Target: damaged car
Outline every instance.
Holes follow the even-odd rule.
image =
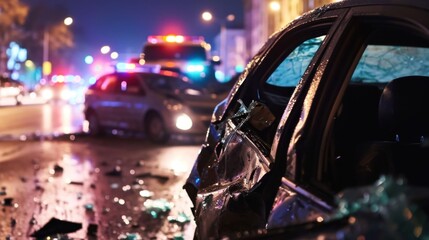
[[[196,224],[195,239],[237,238],[245,236],[272,239],[276,236],[303,236],[294,231],[300,230],[314,233],[311,237],[322,236],[336,238],[354,233],[366,237],[374,236],[371,226],[382,226],[382,220],[399,220],[388,225],[392,231],[379,227],[379,237],[397,236],[401,239],[420,239],[428,234],[426,213],[429,181],[426,176],[429,168],[429,5],[423,0],[366,0],[360,1],[343,1],[324,6],[304,14],[274,34],[251,60],[225,100],[216,106],[203,144],[184,187],[194,205],[193,211]],[[357,221],[364,212],[372,216],[369,221]],[[314,226],[327,226],[336,221],[333,228],[318,228],[322,233],[316,231]],[[350,230],[350,224],[366,222]]]

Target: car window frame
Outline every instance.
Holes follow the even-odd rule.
[[[308,113],[308,119],[314,119],[309,121],[310,126],[296,129],[295,132],[305,135],[305,131],[311,132],[318,131],[317,136],[307,141],[294,141],[293,139],[298,140],[297,136],[292,138],[293,145],[292,149],[302,152],[300,159],[307,159],[305,163],[298,179],[297,183],[303,187],[304,191],[310,192],[329,204],[334,204],[334,193],[325,184],[320,182],[320,171],[326,164],[327,159],[323,159],[327,150],[326,144],[332,125],[332,120],[338,108],[343,93],[351,78],[355,68],[364,50],[365,38],[359,39],[353,34],[355,25],[353,25],[356,18],[365,15],[372,15],[377,18],[396,19],[411,24],[418,21],[412,21],[416,13],[412,14],[408,12],[405,16],[398,6],[369,6],[353,8],[347,15],[344,20],[346,23],[340,28],[338,33],[335,37],[335,42],[340,43],[334,47],[333,51],[324,55],[322,61],[327,62],[326,71],[322,72],[321,80],[323,84],[318,88],[312,108]],[[343,65],[347,60],[352,68],[343,71],[339,74],[330,68],[336,63],[331,60],[333,56],[341,54],[343,56],[354,55],[349,52],[356,53],[354,57],[350,57],[340,58]],[[306,149],[306,146],[313,146],[314,152],[314,157],[298,149]],[[347,37],[353,40],[353,45],[344,43]],[[328,104],[330,111],[326,111],[326,108],[322,107],[324,104]],[[330,78],[335,78],[335,81],[326,80]],[[317,121],[311,116],[318,116]],[[382,8],[383,15],[378,14]],[[323,82],[329,83],[325,87]],[[311,176],[318,176],[315,180]],[[416,11],[424,11],[413,8]],[[329,88],[331,92],[326,91]],[[312,166],[318,166],[313,169]],[[362,43],[357,46],[358,42]],[[418,25],[414,25],[418,29]]]
[[[89,87],[89,89],[94,90],[99,93],[104,94],[119,94],[120,92],[120,87],[118,77],[116,73],[111,73],[113,74],[108,74],[104,75],[97,79],[95,83]],[[115,83],[115,88],[112,90],[107,91],[102,87],[108,79],[113,77],[116,78]]]
[[[273,86],[266,83],[267,80],[278,67],[290,54],[293,51],[301,44],[308,39],[321,36],[326,34],[316,34],[314,31],[318,28],[323,28],[318,25],[324,25],[324,29],[329,24],[333,25],[337,16],[327,16],[327,17],[319,20],[316,27],[314,23],[308,22],[295,26],[291,26],[292,30],[287,31],[286,37],[283,32],[279,32],[273,35],[272,38],[268,41],[264,51],[261,51],[260,55],[255,57],[258,59],[265,59],[261,63],[252,68],[250,72],[245,73],[244,80],[242,83],[238,83],[239,88],[236,92],[229,96],[229,100],[226,109],[223,114],[223,119],[227,116],[233,116],[237,110],[237,104],[231,104],[238,102],[238,99],[242,99],[243,94],[247,93],[251,90],[255,92],[253,89],[257,88],[268,92],[272,91]],[[315,59],[320,57],[320,52],[324,52],[323,47],[325,40],[312,58]],[[308,72],[314,60],[312,60],[308,66],[306,71],[301,77],[300,82]],[[306,31],[309,37],[303,37],[302,31]],[[310,25],[312,25],[311,29],[305,29]],[[293,44],[289,43],[291,39],[294,43]],[[278,56],[278,52],[282,52],[282,54]],[[255,97],[256,100],[261,100]],[[299,82],[297,86],[301,85]],[[272,153],[271,157],[275,155]]]
[[[304,98],[309,90],[310,84],[316,73],[316,67],[320,62],[328,44],[337,30],[339,24],[344,15],[344,11],[340,9],[324,12],[325,16],[320,19],[310,21],[306,21],[298,26],[295,26],[295,29],[287,33],[288,36],[283,36],[285,42],[298,35],[302,42],[312,37],[304,37],[304,31],[309,32],[308,36],[314,36],[313,30],[320,28],[322,32],[325,27],[326,29],[325,39],[322,44],[316,52],[306,71],[302,76],[300,81],[295,90],[284,112],[277,129],[276,138],[273,143],[271,154],[276,159],[282,159],[282,161],[286,161],[290,160],[287,151],[292,133],[300,117]],[[290,177],[290,180],[294,180],[295,175]],[[311,25],[310,29],[307,28]]]

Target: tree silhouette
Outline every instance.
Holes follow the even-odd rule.
[[[1,0],[0,3],[0,74],[3,74],[7,72],[6,64],[7,60],[6,51],[8,44],[12,41],[19,41],[24,35],[22,27],[25,21],[26,17],[28,13],[28,6],[20,2],[20,0]]]
[[[43,43],[46,32],[49,36],[49,59],[54,62],[61,58],[66,58],[64,50],[68,49],[74,46],[74,37],[70,26],[66,26],[63,22],[66,17],[68,17],[68,12],[66,8],[61,5],[57,5],[53,6],[44,4],[43,2],[39,2],[38,4],[31,7],[26,20],[25,27],[28,33],[25,43],[25,47],[29,50],[29,55],[36,64],[41,65],[43,52]]]

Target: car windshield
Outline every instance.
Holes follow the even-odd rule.
[[[156,76],[151,76],[147,79],[146,83],[150,89],[151,89],[158,92],[162,92],[175,93],[184,92],[184,90],[189,89],[194,89],[197,87],[192,84],[180,78],[168,76],[158,75]]]
[[[205,49],[199,45],[185,45],[163,44],[158,44],[156,45],[148,45],[144,47],[144,56],[146,61],[169,60],[190,60],[188,59],[197,60],[206,60],[207,58]]]

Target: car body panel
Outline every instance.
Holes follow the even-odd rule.
[[[428,62],[425,48],[429,47],[429,6],[423,1],[343,1],[314,10],[303,15],[272,36],[267,43],[251,61],[234,86],[227,99],[215,108],[208,134],[185,186],[195,206],[197,228],[196,237],[202,239],[221,237],[235,231],[245,231],[256,228],[268,230],[281,227],[324,221],[338,209],[335,194],[345,189],[372,183],[376,179],[354,179],[368,176],[355,170],[355,162],[364,151],[372,151],[366,146],[386,150],[384,141],[390,141],[392,146],[396,144],[393,137],[378,133],[380,126],[372,126],[369,120],[377,122],[378,102],[383,89],[393,79],[414,74],[428,76],[427,66]],[[278,109],[275,103],[285,101],[267,86],[260,83],[271,77],[283,60],[300,41],[323,35],[322,42],[309,63],[283,109]],[[223,179],[214,173],[222,158],[231,159],[229,170],[244,167],[240,160],[249,154],[236,149],[252,149],[254,156],[265,156],[256,159],[265,159],[268,165],[250,188],[229,189],[235,181],[244,181],[253,168],[243,168],[242,178]],[[250,130],[256,127],[248,120],[253,116],[249,110],[242,115],[241,107],[250,110],[254,100],[266,105],[276,117],[273,125],[260,132]],[[367,168],[377,171],[365,162],[360,162],[356,169]],[[389,171],[390,166],[374,162],[377,166]],[[233,137],[234,141],[226,142],[232,134],[239,134],[239,138]],[[249,197],[258,192],[263,192],[268,194]],[[348,121],[345,114],[355,114]],[[351,126],[344,124],[342,119],[346,119]],[[377,99],[373,100],[373,94],[378,94]],[[347,108],[352,101],[351,110]],[[410,168],[406,174],[412,174]],[[374,140],[381,141],[374,144]]]
[[[269,41],[266,47],[261,50],[259,55],[256,56],[245,71],[240,77],[236,84],[231,91],[226,101],[217,107],[227,110],[230,106],[231,102],[237,101],[238,92],[246,92],[246,88],[252,85],[246,86],[244,81],[252,81],[249,79],[259,79],[264,76],[259,76],[267,66],[268,60],[263,67],[260,63],[266,58],[268,59],[273,57],[269,53],[273,47],[269,44],[274,44],[273,41]],[[201,193],[205,192],[204,188],[219,181],[219,178],[216,178],[201,169],[212,169],[214,162],[218,162],[219,160],[218,156],[212,155],[204,152],[211,151],[220,151],[215,149],[214,144],[207,144],[202,150],[199,156],[196,160],[198,167],[193,169],[200,169],[200,173],[191,173],[193,179],[201,180],[198,185],[194,183],[196,189],[200,189]],[[224,131],[215,133],[215,131],[209,131],[209,132],[221,135],[223,140],[232,130],[228,130],[228,124],[224,123],[229,121],[225,117],[225,112],[219,111],[215,109],[216,116],[213,118],[218,121],[216,122],[220,129],[225,129]],[[257,146],[257,149],[266,149],[264,154],[266,158],[271,159],[272,155],[269,147],[264,147],[264,140],[255,141],[255,138],[246,142],[244,141],[240,142],[241,145],[248,146]],[[259,209],[254,207],[253,212],[261,212],[258,218],[254,217],[252,218],[253,224],[261,224],[266,221],[268,211],[266,210],[264,206],[259,206]],[[267,183],[262,183],[261,179],[268,171],[270,161],[267,161],[266,166],[260,176],[254,184],[264,185]],[[266,181],[273,185],[280,184],[280,180],[278,176],[276,181],[269,176]],[[216,236],[217,233],[210,232],[210,235],[204,235],[206,230],[200,230],[199,236],[203,238],[206,236]],[[292,25],[291,28],[294,29],[294,35],[299,33],[299,26]],[[266,197],[270,199],[274,198],[271,193],[266,193]],[[241,191],[245,195],[249,192],[255,191],[253,190],[247,189],[247,191]],[[273,200],[264,199],[268,203],[263,203],[271,206],[269,202]],[[273,142],[278,141],[277,136],[272,139]],[[201,202],[196,201],[196,206],[200,206]],[[299,90],[303,88],[299,84],[297,88]],[[208,180],[212,182],[206,184],[203,182]],[[200,178],[195,177],[197,175],[205,176]],[[317,53],[315,58],[320,55]],[[333,14],[337,17],[337,13]],[[187,181],[192,181],[191,178]],[[224,207],[228,208],[226,204]],[[186,186],[192,185],[191,183]],[[253,135],[257,137],[257,134]],[[210,155],[210,158],[206,156]],[[208,219],[204,220],[208,222]],[[211,223],[207,223],[208,226]],[[251,225],[254,227],[257,225]],[[258,226],[262,228],[262,225]],[[254,143],[259,142],[260,144]]]

